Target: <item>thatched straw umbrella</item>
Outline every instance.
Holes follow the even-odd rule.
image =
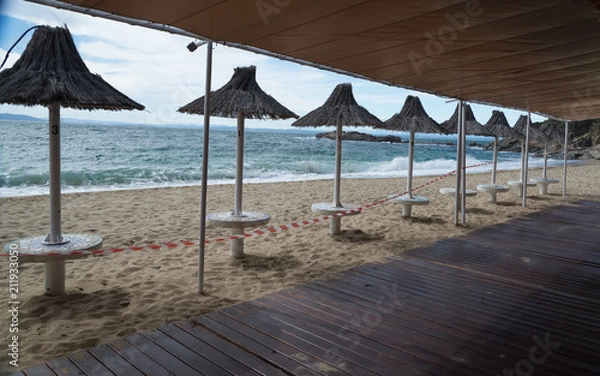
[[[541,178],[536,178],[530,179],[538,184],[540,192],[542,195],[547,193],[547,188],[548,184],[557,183],[560,181],[557,179],[548,179],[547,174],[548,145],[551,143],[554,144],[558,144],[562,142],[563,136],[563,132],[560,131],[558,122],[554,120],[548,120],[541,125],[539,130],[547,137],[543,139],[544,143],[544,153],[543,172]]]
[[[412,190],[414,152],[414,136],[415,132],[445,134],[445,130],[441,128],[439,124],[428,115],[422,105],[418,97],[408,95],[400,112],[394,115],[384,123],[383,129],[395,131],[405,131],[410,132],[409,141],[409,160],[407,182],[407,195],[399,197],[399,202],[403,203],[403,208],[402,217],[410,217],[412,204],[421,205],[428,204],[429,200],[427,198],[419,196],[413,196]]]
[[[259,119],[267,118],[275,120],[279,119],[298,118],[298,116],[263,91],[256,81],[256,66],[235,68],[232,78],[224,86],[210,94],[210,115],[229,118],[237,118],[237,146],[234,208],[232,212],[214,214],[209,216],[209,222],[218,226],[231,228],[232,235],[242,233],[245,227],[259,226],[268,222],[269,216],[263,213],[242,211],[243,170],[244,146],[244,118]],[[204,114],[204,103],[205,97],[203,96],[180,108],[179,112],[194,114]],[[243,257],[243,238],[231,241],[231,254],[235,257]]]
[[[496,184],[497,157],[498,149],[498,138],[519,138],[520,134],[510,127],[506,118],[503,112],[497,110],[493,110],[492,115],[484,127],[493,134],[494,138],[493,163],[492,177],[491,184]]]
[[[63,238],[61,233],[60,198],[60,106],[79,109],[130,110],[134,109],[141,110],[145,107],[135,102],[108,84],[99,76],[90,72],[78,53],[70,33],[66,27],[38,26],[21,56],[12,67],[0,72],[0,103],[16,104],[29,106],[43,105],[49,108],[50,186],[50,232],[42,243],[49,246],[57,246],[69,242],[69,238]],[[62,295],[64,291],[64,258],[61,266],[56,263],[46,263],[46,277],[52,279],[54,275],[58,280],[47,281],[46,292],[53,295]],[[50,273],[48,264],[57,264],[50,268]],[[57,251],[56,247],[51,249]]]
[[[465,135],[490,136],[495,136],[480,123],[476,119],[470,105],[464,103],[465,127]],[[447,133],[457,133],[458,125],[459,122],[458,115],[459,106],[457,106],[452,116],[447,120],[441,123],[441,127],[445,129]]]
[[[498,157],[498,140],[500,137],[505,138],[515,138],[521,136],[510,127],[506,118],[503,112],[497,110],[493,110],[492,115],[484,127],[494,135],[493,156],[493,163],[491,180],[491,184],[481,184],[477,186],[478,190],[486,192],[489,194],[490,202],[496,202],[497,193],[509,191],[509,186],[496,184],[497,161]]]
[[[292,123],[292,126],[305,127],[336,126],[336,157],[333,204],[320,203],[312,206],[314,212],[325,214],[330,214],[342,212],[353,209],[357,209],[355,205],[347,204],[342,204],[340,197],[341,165],[342,139],[342,126],[366,126],[379,127],[383,126],[383,122],[369,112],[358,104],[355,99],[352,92],[352,87],[350,83],[344,83],[336,86],[332,93],[323,105],[314,110]],[[331,234],[340,234],[341,218],[337,217],[331,220],[330,231]]]

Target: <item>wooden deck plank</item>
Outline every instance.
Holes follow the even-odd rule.
[[[489,375],[530,374],[572,376],[600,375],[600,329],[600,202],[578,202],[542,211],[455,238],[444,239],[427,248],[414,249],[379,263],[367,264],[336,275],[218,311],[137,334],[26,370],[15,375],[125,374],[130,375],[208,374],[213,375],[259,374],[264,375],[441,375]]]
[[[50,367],[57,375],[62,376],[76,376],[85,375],[85,373],[66,357],[54,359],[46,363],[48,367]]]
[[[154,359],[143,352],[125,339],[120,339],[110,343],[109,346],[123,358],[144,374],[147,374],[159,376],[171,376],[172,374],[170,371],[163,367],[163,359],[159,358]]]
[[[273,375],[285,376],[285,373],[279,369],[255,356],[235,346],[225,339],[217,336],[207,330],[203,330],[187,321],[182,321],[160,328],[160,329],[187,346],[202,354],[207,356],[218,365],[234,375],[244,374],[248,374]],[[205,350],[204,344],[214,348],[215,352]],[[215,356],[209,356],[212,352]],[[198,341],[202,342],[200,345]]]
[[[230,375],[232,374],[217,366],[205,357],[201,356],[190,348],[184,345],[172,338],[162,331],[158,330],[143,332],[143,336],[150,340],[170,353],[181,361],[192,368],[200,375]],[[210,357],[210,352],[205,356]],[[190,373],[189,369],[186,373]],[[187,371],[179,371],[183,373]]]
[[[143,376],[142,372],[106,344],[99,345],[87,351],[96,358],[112,372],[118,375],[122,375]]]
[[[311,375],[324,375],[319,370],[292,356],[293,352],[285,345],[270,341],[268,337],[256,336],[252,336],[254,333],[247,328],[234,321],[230,321],[227,316],[222,316],[219,312],[215,312],[211,315],[207,315],[195,317],[193,321],[202,326],[225,338],[228,338],[231,343],[258,357],[280,369],[292,374]],[[316,365],[316,360],[310,359]]]
[[[87,351],[80,351],[69,356],[69,359],[75,364],[87,375],[96,375],[105,376],[116,375],[111,371],[103,364],[97,359],[93,356]]]

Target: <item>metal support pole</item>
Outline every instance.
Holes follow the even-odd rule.
[[[497,161],[498,151],[498,138],[499,137],[495,136],[494,141],[493,160],[493,166],[492,171],[491,184],[492,186],[496,184]]]
[[[564,148],[564,156],[563,177],[563,197],[566,197],[567,193],[567,170],[568,148],[568,137],[569,121],[566,121],[565,126]]]
[[[342,124],[339,120],[336,129],[336,154],[335,169],[334,190],[334,194],[333,207],[342,207],[340,195],[341,187],[340,189],[341,177],[341,170],[342,148]]]
[[[205,252],[206,222],[207,191],[208,169],[209,135],[210,113],[210,97],[212,70],[212,41],[208,41],[207,46],[206,76],[205,85],[204,118],[203,143],[202,160],[201,191],[200,219],[199,240],[199,252],[198,275],[198,293],[204,293],[204,272]]]
[[[461,148],[462,140],[461,134],[462,110],[463,102],[459,100],[458,107],[457,140],[457,157],[456,178],[456,182],[454,210],[454,224],[457,225],[459,224],[460,196],[460,187],[462,168],[461,169],[462,163],[461,164],[462,154]]]
[[[409,154],[408,159],[409,157],[408,166],[407,187],[407,191],[410,198],[413,198],[412,191],[413,169],[414,151],[414,130],[410,130],[409,143]],[[407,215],[410,216],[410,213]]]
[[[237,139],[236,162],[235,189],[234,205],[233,216],[241,216],[242,214],[243,173],[244,155],[244,114],[239,111],[237,121]]]
[[[69,240],[62,238],[61,223],[61,171],[60,148],[60,102],[54,102],[48,105],[49,113],[49,183],[50,217],[50,230],[48,235],[42,243],[52,245],[65,244]]]
[[[528,113],[526,130],[525,139],[525,143],[524,156],[523,154],[524,159],[523,182],[523,188],[522,207],[526,207],[527,192],[528,170],[528,152],[529,134],[531,118],[531,114],[529,111]]]
[[[462,171],[461,178],[461,222],[463,226],[466,225],[466,146],[466,135],[465,112],[465,107],[463,104],[462,109],[461,124],[462,152],[462,156],[461,161],[462,165],[461,167]]]
[[[542,176],[545,181],[547,178],[547,152],[548,142],[546,139],[544,147],[544,159],[543,170],[543,174]]]

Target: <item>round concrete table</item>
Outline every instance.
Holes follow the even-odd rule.
[[[311,206],[311,210],[315,213],[321,215],[330,215],[351,210],[355,210],[359,208],[359,206],[351,204],[343,203],[341,207],[334,206],[334,203],[316,203]],[[341,232],[341,217],[337,217],[335,218],[331,218],[330,223],[330,235],[339,235]],[[360,214],[360,211],[358,211],[347,215],[355,215]]]
[[[497,193],[502,193],[507,192],[510,190],[510,186],[505,185],[493,184],[479,184],[476,189],[483,192],[487,192],[489,195],[489,202],[496,203],[497,195]]]
[[[519,180],[511,180],[506,183],[511,186],[516,186],[518,190],[518,196],[521,197],[523,196],[523,182]],[[536,185],[537,184],[530,181],[527,183],[527,187],[532,187]]]
[[[265,213],[250,211],[242,211],[241,215],[235,215],[231,212],[221,212],[209,214],[206,216],[207,224],[216,226],[217,227],[230,228],[232,236],[244,233],[244,228],[255,228],[267,224],[270,219],[270,215]],[[238,258],[242,258],[244,255],[244,238],[231,240],[230,251],[231,256]]]
[[[81,252],[88,250],[97,249],[102,246],[103,240],[101,237],[91,234],[63,234],[63,236],[68,242],[56,245],[48,245],[43,243],[46,236],[31,237],[14,240],[5,245],[4,249],[6,253],[17,252],[18,260],[20,263],[31,262],[41,262],[45,263],[44,287],[45,294],[52,296],[60,296],[65,294],[65,280],[66,276],[65,265],[65,260],[81,258],[89,256],[90,252]]]
[[[392,202],[402,204],[402,217],[411,217],[411,210],[413,205],[421,206],[424,205],[428,205],[431,201],[426,197],[413,195],[412,197],[406,194],[393,199],[392,198]]]
[[[559,179],[545,178],[533,178],[529,179],[530,184],[531,183],[537,184],[538,188],[539,186],[539,191],[540,195],[546,195],[547,193],[548,185],[551,184],[559,183]]]

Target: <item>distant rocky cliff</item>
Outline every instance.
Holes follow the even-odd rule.
[[[377,136],[365,133],[353,131],[348,132],[342,132],[342,140],[360,141],[377,142],[399,143],[403,142],[402,141],[401,137],[389,135],[385,136]],[[335,140],[336,138],[336,132],[335,131],[331,132],[325,132],[316,134],[315,138],[325,138]]]
[[[569,149],[575,149],[568,152],[568,159],[600,159],[600,119],[570,122],[569,127]],[[521,139],[503,139],[498,142],[499,150],[521,152]],[[552,143],[548,145],[549,154],[559,158],[563,158],[563,142],[559,143]],[[535,153],[539,156],[543,156],[544,144],[532,141],[529,147],[530,152]],[[545,123],[533,123],[532,126],[539,127]],[[564,123],[560,123],[560,128],[564,134]],[[491,144],[486,147],[491,149]]]

